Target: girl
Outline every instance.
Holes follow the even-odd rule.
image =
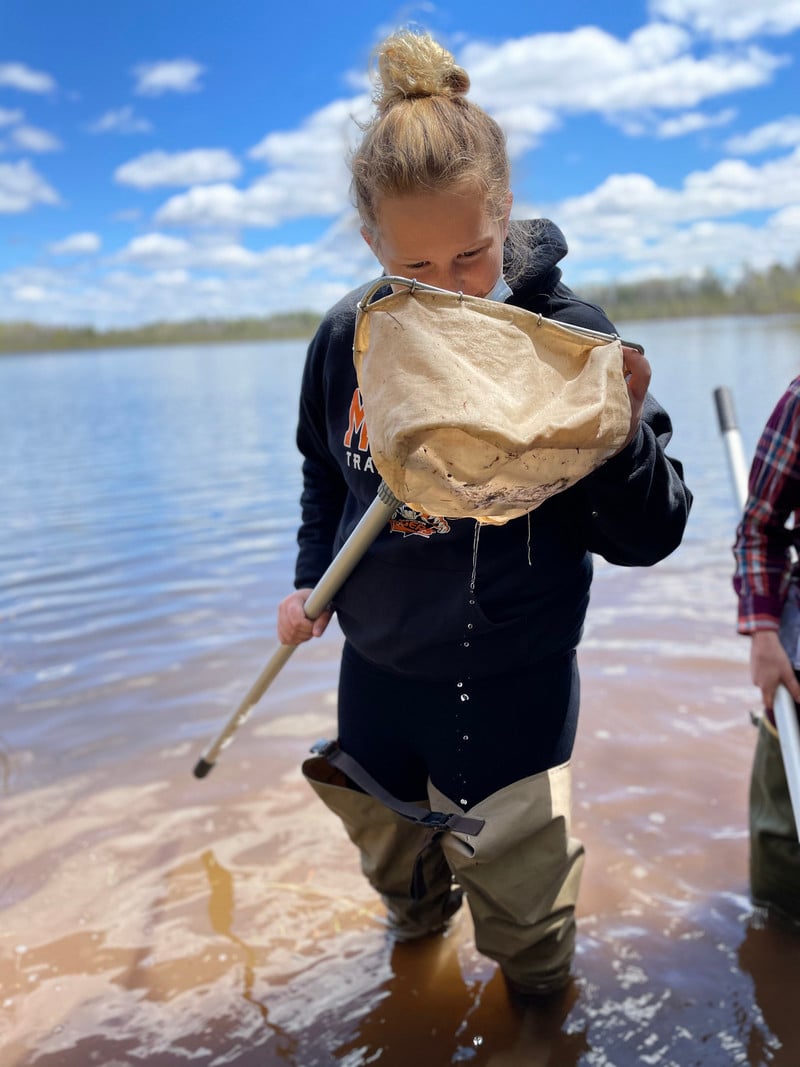
[[[621,450],[597,470],[522,518],[483,528],[473,574],[474,522],[403,512],[379,535],[332,603],[344,635],[339,686],[338,746],[379,784],[371,796],[321,756],[305,761],[304,772],[315,790],[340,817],[361,854],[362,869],[386,904],[389,926],[399,940],[441,931],[467,894],[478,949],[499,963],[510,987],[521,994],[547,994],[569,982],[575,935],[574,912],[583,858],[583,845],[570,835],[570,760],[578,717],[579,691],[576,654],[589,597],[593,552],[620,565],[651,565],[680,544],[691,501],[680,467],[662,451],[672,435],[670,419],[648,393],[650,367],[642,354],[625,348],[631,415],[629,436]],[[567,252],[562,233],[549,221],[511,222],[510,170],[503,133],[491,117],[467,99],[469,76],[430,36],[403,32],[389,37],[378,49],[377,111],[351,161],[352,187],[365,239],[387,275],[399,275],[469,295],[499,299],[554,319],[609,333],[615,330],[600,309],[578,299],[562,282],[558,263]],[[372,463],[352,356],[356,304],[367,285],[330,309],[309,348],[301,392],[298,437],[304,481],[295,590],[279,606],[278,633],[283,644],[296,645],[325,631],[331,612],[309,621],[304,612],[305,599],[376,494],[380,478]],[[387,797],[485,821],[480,835],[446,832],[406,819],[385,803]]]

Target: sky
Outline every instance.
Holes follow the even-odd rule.
[[[576,291],[600,283],[715,273],[725,280],[800,258],[800,0],[584,0],[389,4],[207,0],[0,0],[0,320],[115,328],[165,320],[269,315],[298,308],[322,312],[352,287],[379,276],[381,268],[363,241],[350,198],[346,158],[371,110],[370,56],[385,35],[404,25],[430,31],[471,75],[471,98],[498,119],[508,136],[515,218],[550,217],[564,231],[569,247],[563,278]]]

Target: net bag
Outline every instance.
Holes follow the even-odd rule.
[[[551,496],[574,484],[621,448],[628,436],[631,412],[623,368],[621,339],[563,324],[503,303],[438,289],[402,278],[381,278],[358,304],[354,343],[354,360],[374,465],[394,495],[416,509],[432,515],[500,524],[533,510]],[[395,291],[370,304],[370,296],[389,283]]]

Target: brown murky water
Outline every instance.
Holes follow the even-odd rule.
[[[334,732],[338,632],[298,651],[205,781],[192,777],[194,762],[227,720],[272,651],[274,610],[291,574],[297,477],[291,434],[296,368],[286,371],[285,353],[246,347],[172,354],[167,381],[153,391],[155,354],[42,358],[0,362],[0,397],[17,396],[2,412],[4,538],[0,543],[0,812],[0,1061],[4,1067],[235,1065],[239,1067],[340,1067],[469,1064],[497,1067],[800,1065],[800,1029],[796,1017],[800,939],[754,915],[747,897],[746,783],[754,740],[745,643],[734,634],[729,549],[732,515],[723,455],[711,420],[687,420],[682,448],[699,501],[686,543],[673,557],[648,572],[599,566],[581,661],[584,696],[574,763],[574,827],[587,846],[574,985],[561,1001],[534,1010],[513,1005],[492,963],[476,954],[466,912],[446,937],[394,948],[386,939],[380,908],[339,825],[305,785],[298,768],[311,742]],[[748,417],[755,426],[779,393],[797,349],[790,349]],[[28,414],[9,430],[9,413],[24,402]],[[87,373],[97,398],[91,411],[85,398]],[[129,400],[123,412],[113,401],[121,389]],[[195,428],[217,419],[211,436]]]

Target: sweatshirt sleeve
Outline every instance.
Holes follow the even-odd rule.
[[[297,445],[303,457],[302,467],[303,485],[301,496],[301,523],[297,534],[298,550],[295,572],[295,588],[310,588],[316,585],[332,560],[334,543],[346,496],[346,487],[342,473],[335,461],[328,445],[327,434],[326,372],[328,363],[327,357],[331,343],[331,328],[324,322],[309,347],[301,385],[297,438]]]
[[[672,424],[668,414],[648,392],[637,436],[621,451],[574,487],[582,496],[587,525],[587,548],[611,563],[626,566],[649,566],[668,556],[681,542],[692,503],[692,494],[684,482],[682,463],[665,455],[665,450],[672,436]],[[554,287],[550,299],[550,315],[557,320],[612,334],[617,331],[602,309],[578,297],[560,280]]]
[[[648,393],[638,433],[627,446],[581,482],[588,516],[588,549],[614,564],[626,566],[649,566],[668,556],[681,542],[691,507],[692,495],[684,481],[682,463],[665,455],[664,451],[672,436],[671,420],[665,410]]]

